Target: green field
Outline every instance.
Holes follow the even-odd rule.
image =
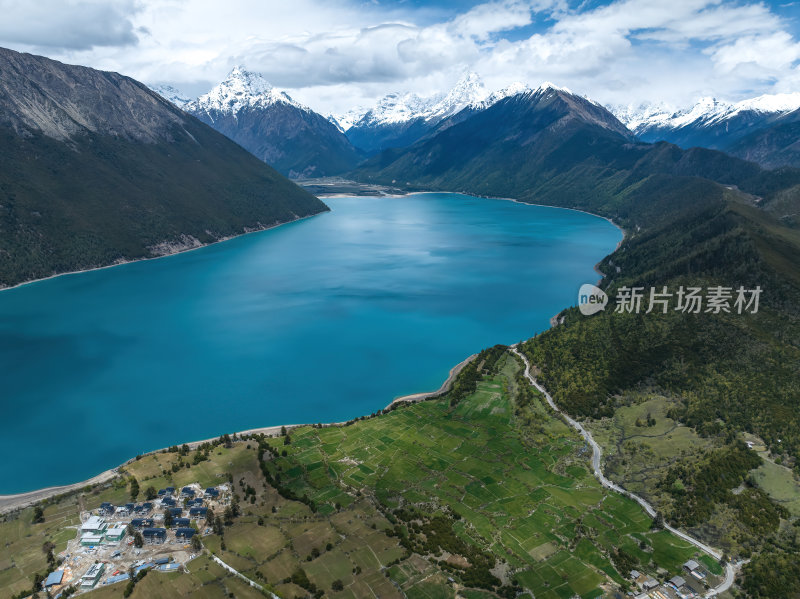
[[[237,440],[227,449],[221,442],[202,450],[208,458],[194,465],[196,451],[170,451],[142,457],[125,466],[126,476],[136,476],[142,489],[200,481],[202,485],[231,481],[240,499],[240,514],[224,525],[224,534],[204,536],[204,546],[234,568],[283,597],[325,596],[354,599],[366,596],[448,599],[459,595],[476,599],[511,596],[527,588],[538,598],[609,596],[626,585],[627,570],[679,572],[681,563],[696,554],[694,548],[666,532],[651,530],[651,520],[636,503],[602,488],[588,470],[590,452],[581,438],[562,422],[520,378],[520,363],[502,350],[481,363],[486,372],[477,374],[474,389],[451,406],[451,397],[409,405],[346,426],[298,428],[284,437]],[[77,521],[78,508],[93,509],[103,501],[124,502],[129,488],[119,481],[59,501],[46,509],[46,524],[30,525],[31,509],[0,523],[0,540],[9,543],[4,549],[3,589],[8,597],[30,586],[31,572],[47,573],[41,545],[49,537],[64,542],[76,532],[62,527]],[[203,556],[190,563],[188,574],[151,573],[138,583],[131,597],[247,597],[260,594]],[[93,596],[121,597],[126,583],[93,591]]]

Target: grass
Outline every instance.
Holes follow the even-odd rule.
[[[752,481],[775,501],[787,509],[792,516],[800,516],[800,483],[791,470],[766,458],[760,467],[753,471],[750,476]]]
[[[289,579],[301,567],[313,587],[336,599],[363,596],[438,598],[465,597],[497,597],[495,592],[462,583],[470,560],[455,555],[451,566],[435,551],[409,551],[409,521],[398,520],[398,509],[414,509],[423,522],[442,517],[467,556],[488,555],[507,588],[515,582],[540,597],[598,597],[608,588],[624,587],[626,574],[617,572],[610,555],[620,547],[639,561],[638,569],[655,573],[658,567],[677,574],[683,561],[695,555],[694,548],[665,532],[651,532],[651,520],[635,502],[604,490],[589,472],[589,452],[583,441],[536,399],[522,409],[516,402],[520,364],[505,353],[493,374],[478,381],[476,391],[451,407],[447,398],[405,406],[383,415],[343,427],[295,429],[287,446],[281,438],[261,440],[279,452],[264,464],[273,477],[280,476],[282,488],[315,503],[316,512],[300,501],[286,498],[265,481],[260,469],[258,438],[237,442],[230,449],[216,444],[203,462],[193,465],[195,452],[146,455],[125,466],[125,476],[136,476],[142,489],[200,481],[202,485],[230,481],[241,497],[248,486],[256,492],[253,501],[240,500],[241,515],[219,535],[204,536],[204,546],[236,569],[285,598],[308,594]],[[119,503],[128,499],[128,486],[121,480],[47,507],[45,525],[30,525],[30,510],[0,524],[0,539],[7,542],[0,564],[8,566],[0,574],[2,588],[17,592],[29,584],[29,573],[46,569],[41,544],[49,537],[64,542],[74,532],[62,526],[76,521],[79,507],[92,508],[107,500]],[[151,573],[137,585],[132,598],[254,596],[255,591],[203,556],[190,563],[188,574]],[[99,597],[120,597],[124,584],[95,591]],[[342,582],[342,591],[332,591],[334,580]]]

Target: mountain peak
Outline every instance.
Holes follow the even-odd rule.
[[[544,92],[552,90],[553,91],[558,91],[574,95],[574,93],[568,88],[560,86],[548,81],[541,83],[535,91],[540,91]]]
[[[490,96],[478,74],[473,72],[467,72],[458,80],[454,86],[441,101],[433,105],[425,116],[427,120],[436,119],[440,120],[448,117],[468,107],[480,107]]]
[[[167,84],[163,84],[161,85],[155,85],[149,86],[152,90],[176,106],[182,108],[192,101],[188,96],[179,90],[172,86]]]
[[[244,108],[265,107],[278,103],[288,104],[307,111],[309,109],[295,101],[285,92],[274,88],[260,73],[249,71],[241,65],[236,65],[229,73],[225,79],[206,94],[202,95],[187,107],[193,110],[216,110],[224,113],[235,114]]]

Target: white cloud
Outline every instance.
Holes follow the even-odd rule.
[[[762,3],[749,1],[697,0],[619,0],[593,10],[569,9],[565,0],[491,0],[448,18],[432,9],[420,11],[399,3],[374,4],[357,0],[228,0],[222,5],[216,0],[40,0],[34,4],[17,0],[0,0],[4,18],[0,25],[0,45],[43,53],[58,59],[118,71],[151,83],[170,83],[190,93],[199,94],[221,79],[235,63],[247,65],[319,111],[340,110],[372,101],[388,91],[409,90],[425,94],[448,87],[466,68],[476,70],[495,88],[519,79],[535,85],[547,79],[605,102],[624,103],[663,100],[680,104],[706,94],[731,99],[775,91],[795,91],[800,81],[800,46],[786,23]],[[534,32],[518,40],[520,27]]]
[[[138,41],[132,20],[137,10],[134,0],[119,0],[108,2],[96,0],[0,0],[0,39],[4,43],[20,44],[33,48],[81,50],[95,47],[118,46],[130,46]]]

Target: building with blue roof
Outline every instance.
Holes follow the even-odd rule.
[[[124,581],[129,579],[129,575],[126,571],[126,573],[122,573],[118,575],[108,577],[104,583],[106,585],[115,584],[115,583]]]
[[[152,568],[154,564],[152,562],[148,562],[146,563],[141,565],[134,569],[134,576],[136,576],[141,572],[148,569]]]
[[[192,507],[189,511],[190,517],[202,518],[206,517],[208,509],[207,507]]]
[[[47,578],[45,582],[45,587],[48,588],[53,586],[60,585],[63,579],[64,571],[62,570],[57,570],[50,573]]]
[[[165,542],[166,538],[166,528],[145,528],[142,532],[143,537],[146,542],[152,544],[159,544]]]
[[[196,532],[196,530],[192,528],[187,527],[184,527],[176,529],[175,533],[178,538],[182,537],[188,539],[192,538]]]
[[[204,494],[206,497],[215,498],[219,496],[219,490],[213,487],[210,487],[205,490]]]
[[[131,524],[135,529],[149,528],[153,527],[154,523],[154,518],[135,518],[131,520]]]
[[[154,565],[160,565],[169,563],[170,559],[169,557],[163,557],[153,560]]]
[[[171,507],[173,508],[168,508],[169,513],[174,517],[179,517],[181,516],[183,511],[182,508],[178,507]]]

